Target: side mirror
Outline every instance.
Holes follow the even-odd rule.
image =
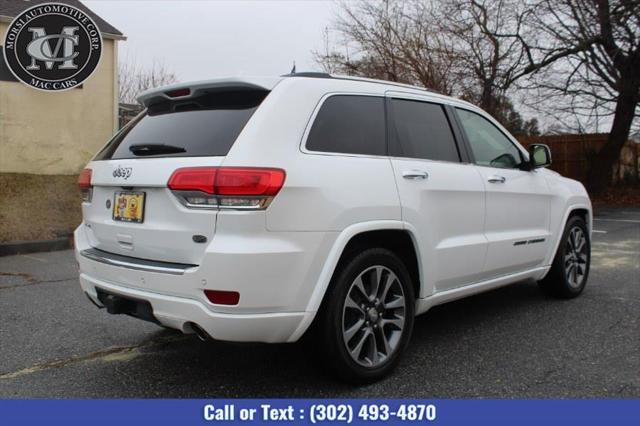
[[[532,170],[537,168],[549,166],[551,163],[551,154],[550,149],[547,145],[543,144],[533,144],[529,146],[529,161],[530,169]]]

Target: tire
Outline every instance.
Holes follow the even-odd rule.
[[[581,294],[586,285],[589,273],[591,256],[591,247],[588,229],[583,218],[578,216],[571,216],[567,222],[550,270],[545,278],[538,283],[541,290],[546,294],[553,297],[565,299],[574,298]]]
[[[397,364],[410,339],[414,323],[415,299],[411,278],[405,265],[392,251],[381,248],[371,248],[345,259],[335,273],[323,303],[318,320],[316,337],[320,340],[322,361],[336,376],[339,380],[358,384],[374,382],[389,374]]]

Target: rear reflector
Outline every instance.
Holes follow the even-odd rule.
[[[270,202],[283,186],[286,175],[285,170],[273,168],[212,167],[178,168],[169,179],[168,186],[181,200],[189,208],[210,208],[214,207],[257,210],[266,208]]]
[[[81,194],[82,200],[86,202],[90,202],[92,197],[92,186],[91,182],[92,178],[92,170],[85,167],[81,172],[78,178],[78,184]]]
[[[223,305],[237,305],[239,301],[240,295],[238,292],[233,291],[211,290],[204,290],[205,295],[211,303]]]

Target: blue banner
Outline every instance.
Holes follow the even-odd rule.
[[[556,425],[569,426],[640,425],[640,400],[424,400],[374,399],[368,400],[308,399],[168,400],[157,399],[153,400],[0,400],[0,425],[76,425],[91,426],[152,425],[156,426],[169,425],[306,424],[352,424],[357,425],[378,424],[489,425],[493,426],[508,425]]]

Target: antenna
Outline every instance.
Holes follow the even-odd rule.
[[[295,74],[296,72],[296,68],[295,59],[293,62],[293,66],[290,72],[290,74]]]

